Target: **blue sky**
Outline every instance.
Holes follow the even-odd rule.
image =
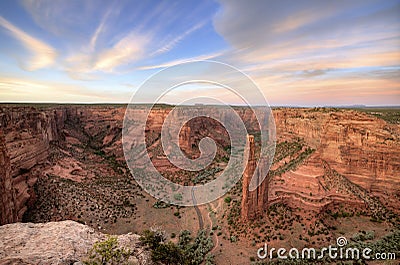
[[[219,1],[0,1],[0,102],[128,102],[131,96],[144,80],[164,67],[191,60],[214,60],[233,65],[247,74],[256,82],[272,105],[301,105],[306,106],[363,104],[370,105],[400,105],[400,1],[234,1],[223,0]],[[211,89],[207,92],[216,97],[220,96],[232,104],[238,104],[237,99],[227,97],[225,92],[218,89]],[[168,103],[176,103],[185,92],[184,87],[169,98]],[[190,87],[188,94],[203,96],[207,91]]]

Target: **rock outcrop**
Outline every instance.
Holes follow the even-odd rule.
[[[256,171],[257,163],[257,159],[255,153],[255,144],[253,135],[247,135],[247,141],[246,148],[245,152],[248,152],[248,162],[245,170],[243,175],[242,184],[242,193],[241,212],[241,216],[243,221],[248,221],[263,216],[267,208],[268,200],[268,179],[264,180],[255,190],[251,191],[249,189],[250,182],[253,177],[257,178],[259,184],[261,176],[260,173]]]
[[[61,222],[37,223],[17,223],[0,226],[0,264],[6,264],[25,265],[29,264],[42,265],[50,265],[57,264],[61,265],[80,264],[84,260],[88,258],[88,253],[96,242],[105,240],[107,238],[105,234],[100,233],[85,225],[72,221],[63,221]],[[138,235],[131,234],[117,236],[119,246],[131,250],[132,254],[129,261],[133,264],[152,264],[148,252],[141,246]]]

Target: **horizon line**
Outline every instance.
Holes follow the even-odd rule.
[[[331,104],[323,105],[284,105],[269,105],[269,107],[274,108],[284,107],[299,108],[318,108],[316,107],[325,108],[400,108],[400,105],[366,105],[362,104],[340,105],[329,105]],[[41,105],[39,104],[60,105],[128,105],[132,103],[120,102],[52,102],[54,101],[46,102],[47,101],[41,102],[35,101],[31,102],[25,101],[10,102],[6,102],[0,101],[0,105],[4,105],[21,104],[19,105],[28,104],[34,104]],[[158,106],[156,105],[178,106],[170,103],[136,103],[132,105],[151,105]],[[194,106],[198,105],[209,106],[215,106],[213,105],[221,106],[218,104],[195,104],[191,105],[178,105],[181,106]],[[249,107],[248,105],[232,104],[225,104],[234,107]],[[259,107],[263,105],[255,105],[252,107]]]

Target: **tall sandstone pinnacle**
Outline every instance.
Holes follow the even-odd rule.
[[[248,135],[247,137],[246,150],[244,151],[248,153],[248,162],[245,170],[243,175],[242,190],[241,215],[242,220],[245,221],[253,220],[257,218],[262,217],[266,211],[268,202],[268,182],[267,178],[262,181],[262,177],[260,173],[257,169],[257,159],[255,153],[255,144],[253,135]],[[253,174],[257,181],[257,188],[251,191],[249,189]]]

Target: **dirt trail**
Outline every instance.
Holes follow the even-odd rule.
[[[194,185],[191,191],[191,194],[193,202],[193,204],[197,214],[199,223],[199,230],[202,230],[204,227],[204,223],[202,215],[200,210],[197,205],[197,203],[194,192],[195,187]]]
[[[213,207],[215,206],[211,203],[209,204],[211,208],[211,210],[207,215],[208,219],[210,223],[210,227],[212,228],[214,224],[213,223],[210,214],[213,212],[217,212],[217,210],[221,207],[221,203],[224,201],[221,199],[219,199],[218,204],[216,208]],[[211,253],[215,251],[219,244],[219,239],[216,232],[212,235],[215,237],[215,242],[214,246],[210,251],[209,253]]]

